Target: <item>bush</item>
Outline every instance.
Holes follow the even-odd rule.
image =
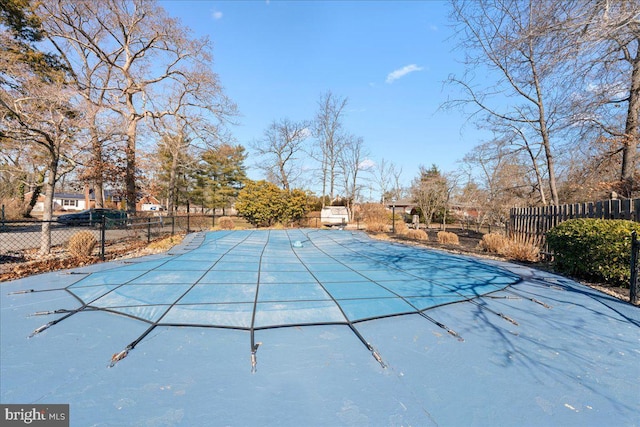
[[[507,244],[507,238],[503,235],[495,233],[489,233],[484,235],[478,245],[478,249],[486,252],[495,253],[503,253],[504,250]]]
[[[500,253],[508,258],[524,262],[538,262],[540,253],[539,241],[535,239],[529,239],[525,237],[508,238],[505,245]]]
[[[406,237],[412,239],[426,241],[428,240],[428,236],[426,232],[422,230],[418,230],[412,229],[407,231]]]
[[[402,217],[397,214],[396,213],[395,224],[395,233],[401,235],[406,235],[408,231],[409,230],[407,225],[404,221]]]
[[[231,230],[235,228],[235,224],[233,219],[229,217],[221,217],[218,222],[219,227],[222,229],[227,230]]]
[[[367,222],[367,230],[371,232],[387,232],[388,230],[388,226],[386,223],[382,222],[369,222],[371,221]]]
[[[22,201],[18,198],[11,198],[3,200],[1,204],[4,206],[4,219],[12,220],[13,219],[22,219],[26,210],[26,203]]]
[[[624,220],[578,219],[572,219],[562,223],[547,233],[547,240],[550,251],[554,254],[554,265],[558,271],[589,280],[601,281],[620,286],[628,287],[630,278],[631,236],[632,231],[640,232],[640,224]]]
[[[68,248],[69,252],[75,256],[80,257],[85,257],[90,256],[97,243],[97,241],[92,232],[88,231],[81,231],[74,234],[69,240],[68,244]]]
[[[368,230],[371,224],[389,224],[391,217],[390,213],[382,204],[372,203],[366,203],[361,206],[361,213],[360,211],[361,218],[368,226]]]
[[[439,243],[442,244],[448,244],[459,245],[459,239],[457,235],[451,232],[443,231],[441,231],[437,233],[437,238]]]
[[[248,181],[243,189],[239,192],[235,205],[238,214],[243,217],[250,223],[256,226],[268,227],[278,222],[285,223],[291,223],[305,217],[307,210],[307,196],[305,192],[299,189],[294,189],[290,191],[283,190],[269,182],[262,180],[260,181]]]

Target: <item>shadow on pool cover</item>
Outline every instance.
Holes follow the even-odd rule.
[[[188,248],[155,260],[133,260],[110,269],[91,273],[76,273],[79,280],[63,288],[81,304],[74,308],[54,307],[35,315],[61,315],[35,330],[33,336],[80,312],[103,311],[126,316],[148,323],[149,327],[122,350],[112,356],[110,367],[121,360],[158,326],[221,328],[249,331],[252,371],[257,367],[256,353],[260,344],[255,339],[255,330],[310,325],[346,325],[384,368],[386,364],[374,347],[358,330],[358,322],[387,317],[418,313],[427,321],[432,322],[459,340],[464,340],[456,331],[428,315],[429,308],[468,301],[477,310],[499,316],[517,326],[517,321],[484,305],[481,298],[502,290],[500,298],[525,298],[547,307],[545,303],[515,292],[508,287],[521,281],[519,276],[498,267],[465,257],[371,239],[362,232],[303,229],[290,230],[247,230],[211,232],[197,235]],[[60,289],[22,290],[16,293],[43,292]]]

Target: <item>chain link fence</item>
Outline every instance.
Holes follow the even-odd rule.
[[[156,239],[173,235],[213,229],[220,217],[211,215],[187,215],[174,216],[151,216],[135,217],[124,220],[114,220],[107,218],[81,225],[71,225],[55,220],[51,221],[31,220],[0,220],[0,264],[25,261],[37,254],[46,235],[50,236],[51,246],[51,251],[64,253],[70,238],[75,234],[81,231],[90,231],[98,243],[94,253],[104,259],[110,252],[121,251],[128,246],[134,247],[141,242],[148,243]],[[43,232],[47,227],[49,231]]]

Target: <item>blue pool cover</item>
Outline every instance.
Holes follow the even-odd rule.
[[[364,234],[347,232],[336,233],[329,230],[300,229],[296,230],[230,231],[205,234],[199,245],[188,253],[165,259],[134,263],[101,272],[88,273],[64,289],[78,299],[80,306],[72,308],[56,308],[50,312],[61,316],[35,330],[33,336],[81,311],[100,310],[122,314],[150,323],[151,327],[122,351],[114,355],[113,363],[117,363],[157,326],[189,326],[250,330],[254,369],[256,364],[255,353],[259,345],[255,340],[254,331],[267,328],[312,325],[347,324],[380,363],[384,364],[379,355],[353,325],[358,321],[420,312],[427,318],[424,311],[440,305],[473,300],[480,296],[501,290],[521,280],[518,276],[502,269],[475,261],[434,252],[416,251],[410,247],[373,241]],[[461,339],[455,331],[438,322],[451,334]]]
[[[501,262],[487,261],[371,239],[364,233],[348,231],[301,229],[222,231],[190,235],[184,245],[161,255],[96,265],[2,284],[1,403],[25,402],[72,403],[72,409],[102,407],[93,401],[96,385],[83,387],[94,392],[64,391],[64,383],[84,383],[89,372],[125,370],[138,389],[151,386],[140,375],[158,376],[145,368],[160,363],[168,353],[195,346],[202,361],[194,362],[192,353],[186,354],[187,366],[168,365],[163,368],[196,382],[194,372],[225,370],[212,387],[243,395],[261,390],[274,391],[269,379],[283,376],[296,383],[315,382],[329,391],[338,385],[326,381],[357,381],[342,386],[349,399],[315,395],[328,408],[314,408],[316,418],[307,420],[295,411],[274,418],[245,412],[230,414],[226,394],[214,411],[226,414],[217,422],[184,415],[192,405],[183,403],[180,410],[154,425],[301,425],[387,425],[544,425],[553,424],[598,425],[615,408],[620,425],[637,425],[640,343],[638,309],[599,294],[566,279]],[[636,360],[635,365],[617,360],[618,366],[599,367],[620,380],[615,391],[592,371],[578,370],[578,381],[588,389],[602,385],[606,409],[579,399],[582,392],[549,400],[555,392],[541,393],[549,370],[557,372],[559,384],[566,383],[569,367],[553,362],[562,353],[547,340],[564,332],[567,345],[587,365],[624,343],[619,353]],[[501,416],[489,407],[477,408],[488,390],[467,378],[488,380],[515,363],[515,358],[529,366],[542,358],[543,372],[522,383],[536,394],[523,416],[503,407]],[[128,406],[150,405],[117,400],[113,405],[131,416],[131,424],[109,411],[100,415],[105,421],[94,425],[143,425],[148,419]],[[395,390],[397,403],[368,401],[355,405],[350,391],[354,386],[370,396],[368,380],[375,387]],[[241,355],[248,372],[268,380],[241,380],[238,387],[231,385],[236,379],[226,377]],[[475,337],[489,335],[503,351],[487,360]],[[462,401],[468,401],[472,412],[450,409],[452,402],[443,400],[454,383]],[[318,390],[308,384],[304,390],[294,386],[280,397],[302,405],[299,393]],[[363,367],[353,365],[351,353],[363,353],[363,346],[372,355]],[[536,326],[541,331],[520,337],[523,321]],[[75,363],[61,372],[55,372],[64,353]],[[410,393],[383,379],[389,375],[409,385]],[[257,407],[282,411],[282,403],[267,403],[268,395]],[[377,379],[370,376],[371,362],[387,374]],[[337,341],[344,349],[317,358]],[[35,369],[44,369],[45,385],[31,371]],[[86,348],[67,347],[72,340],[83,341]],[[585,310],[600,325],[585,324]],[[533,420],[526,414],[541,412],[549,417]],[[321,373],[323,365],[336,367],[336,373]],[[596,327],[603,334],[595,337],[584,330]],[[558,416],[558,412],[581,413],[577,417]],[[407,371],[426,383],[404,378]],[[212,411],[194,403],[194,411]],[[512,391],[491,389],[498,396]],[[517,411],[522,411],[521,405],[508,401]],[[578,304],[566,298],[570,291]],[[79,425],[89,422],[86,413]],[[205,392],[201,385],[190,389]]]

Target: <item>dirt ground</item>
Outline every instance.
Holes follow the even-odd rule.
[[[96,263],[104,262],[97,256],[79,258],[71,256],[62,249],[56,249],[50,254],[44,257],[38,255],[34,250],[32,254],[27,251],[14,259],[0,264],[0,282],[13,280],[32,275],[46,272],[78,267]],[[459,245],[446,245],[438,243],[437,236],[438,229],[429,229],[427,233],[429,237],[427,241],[418,241],[390,233],[372,233],[371,236],[375,238],[400,242],[406,244],[418,245],[460,254],[469,254],[481,257],[506,260],[506,258],[495,254],[488,254],[477,247],[482,238],[482,233],[449,226],[446,231],[455,233],[459,239]],[[123,243],[110,247],[105,261],[136,257],[165,251],[176,242],[175,238],[168,244],[163,243],[168,239],[159,239],[149,244],[140,241]],[[572,279],[612,296],[629,302],[629,289],[598,283],[592,283],[572,278]],[[519,263],[530,267],[553,272],[553,267],[549,262],[542,261],[535,263]],[[513,260],[507,260],[516,263],[520,262]]]

